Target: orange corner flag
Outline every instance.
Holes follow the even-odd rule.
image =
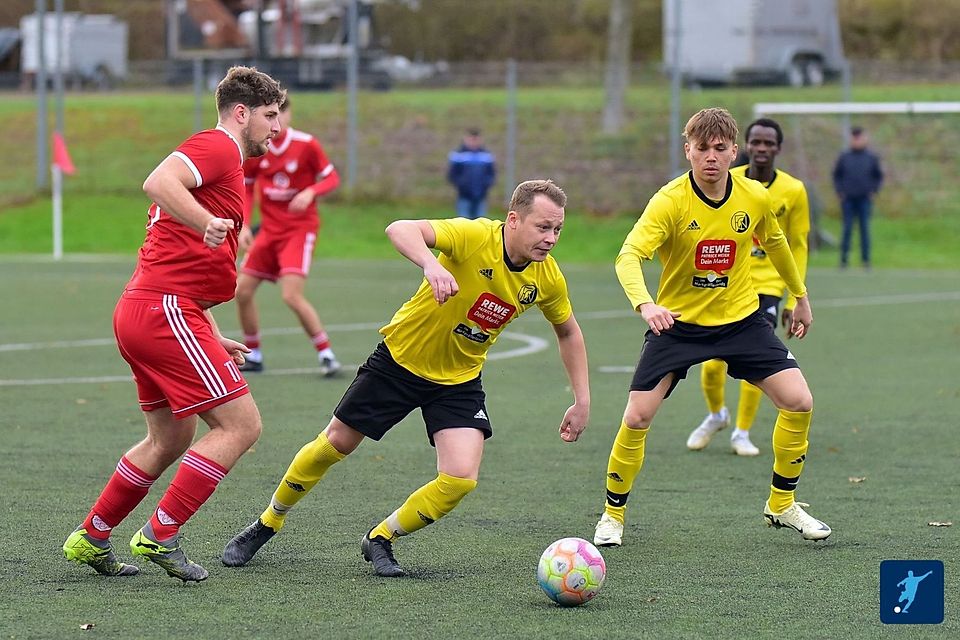
[[[65,173],[71,175],[75,173],[75,167],[69,154],[65,141],[60,133],[54,131],[53,136],[53,163]]]

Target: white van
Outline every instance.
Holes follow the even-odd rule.
[[[823,84],[826,77],[838,75],[845,64],[835,0],[663,0],[663,55],[665,70],[669,75],[674,70],[674,40],[679,36],[679,61],[681,76],[686,83],[723,84],[786,83],[795,86]],[[679,17],[679,30],[673,23]]]

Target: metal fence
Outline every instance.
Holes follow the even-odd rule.
[[[446,65],[415,81],[397,79],[390,91],[362,90],[358,97],[358,134],[352,149],[347,135],[349,98],[341,87],[321,93],[299,90],[294,126],[316,134],[343,173],[352,153],[356,159],[352,189],[341,189],[338,196],[368,201],[450,203],[452,212],[453,193],[446,181],[447,156],[469,126],[482,128],[487,147],[496,155],[501,176],[491,195],[492,211],[505,204],[515,182],[534,177],[552,177],[570,193],[570,208],[598,216],[635,215],[658,187],[671,177],[670,146],[682,143],[670,135],[668,82],[656,63],[633,64],[624,128],[614,136],[601,133],[603,65],[554,62],[516,64],[515,90],[508,89],[508,63]],[[937,139],[937,148],[957,147],[958,119],[891,117],[864,120],[885,159],[893,188],[887,196],[899,212],[922,212],[936,206],[945,176],[942,159],[926,157],[930,147],[906,142]],[[211,86],[221,77],[223,62],[205,64],[195,89],[194,68],[190,62],[153,61],[132,63],[124,85],[114,90],[155,93],[161,105],[165,94],[197,95],[195,110],[183,110],[184,129],[169,133],[169,146],[179,143],[184,132],[213,124]],[[844,144],[839,118],[788,118],[783,118],[787,138],[780,165],[808,182],[831,214],[836,211],[828,174],[834,157]],[[717,104],[729,108],[743,125],[750,120],[754,103],[763,101],[843,99],[839,85],[817,89],[772,87],[737,90],[684,89],[682,101],[683,118],[702,106]],[[854,61],[853,86],[908,80],[942,84],[943,99],[959,100],[960,64],[929,66]],[[69,189],[113,190],[121,188],[103,175],[86,175]],[[12,173],[24,167],[0,167],[0,183],[18,188],[27,183]],[[103,167],[114,161],[93,148],[77,150],[83,159]],[[144,136],[154,139],[165,132],[135,129],[119,133],[134,140]],[[131,167],[126,187],[137,182],[150,167]],[[932,193],[930,202],[914,200],[916,193]],[[68,93],[67,135],[70,140],[69,104],[77,94]]]

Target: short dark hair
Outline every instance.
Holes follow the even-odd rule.
[[[757,126],[774,129],[776,133],[777,142],[778,146],[782,145],[783,139],[783,135],[781,127],[775,120],[768,118],[758,118],[748,125],[745,131],[745,142],[749,142],[750,134],[753,127]]]
[[[858,136],[863,135],[864,131],[863,127],[859,126],[853,126],[850,130],[850,134],[853,136]]]
[[[471,127],[466,129],[466,134],[470,136],[479,136],[481,135],[481,131],[479,128],[475,127]]]
[[[285,100],[286,92],[277,81],[268,75],[252,67],[236,66],[230,68],[225,76],[218,84],[215,95],[218,112],[222,113],[236,104],[242,104],[252,109],[273,104],[280,104]]]

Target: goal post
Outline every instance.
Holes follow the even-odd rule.
[[[823,230],[823,218],[829,219],[827,227],[836,229],[840,206],[834,195],[832,171],[837,155],[844,149],[852,117],[856,117],[854,124],[864,127],[870,136],[871,146],[880,156],[885,176],[884,185],[877,199],[875,214],[886,218],[931,217],[956,214],[960,200],[954,186],[957,149],[960,149],[960,101],[943,101],[851,102],[760,102],[753,105],[753,117],[771,117],[780,121],[785,141],[776,165],[805,182],[811,202],[811,249],[819,244],[833,244],[833,238]]]
[[[777,102],[775,103],[756,103],[753,108],[754,116],[758,117],[777,114],[810,115],[897,114],[929,114],[960,113],[960,102],[799,102],[795,103]]]

